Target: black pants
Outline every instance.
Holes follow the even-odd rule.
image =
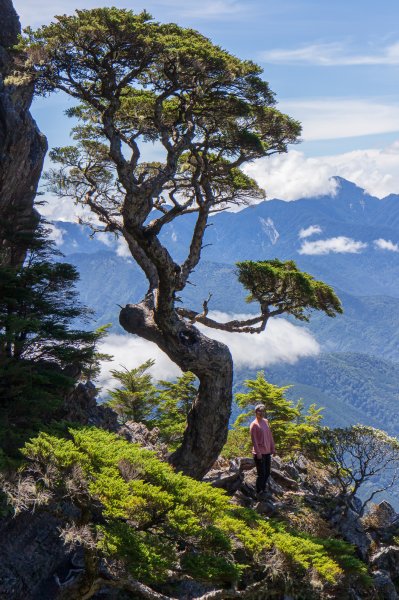
[[[265,491],[267,481],[270,475],[271,465],[271,454],[263,454],[261,459],[258,459],[256,455],[254,455],[255,464],[257,471],[256,489],[257,493]]]

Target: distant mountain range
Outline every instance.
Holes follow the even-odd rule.
[[[236,213],[226,212],[213,216],[204,238],[203,261],[233,265],[236,261],[249,259],[254,260],[278,257],[282,259],[294,259],[300,267],[325,280],[348,294],[369,296],[378,295],[399,297],[399,282],[397,276],[399,261],[399,195],[391,195],[381,200],[371,196],[354,184],[337,177],[338,184],[336,196],[325,196],[288,202],[277,200],[265,201]],[[70,223],[57,222],[57,227],[64,232],[64,241],[61,248],[66,256],[77,253],[94,254],[107,250],[114,253],[118,244],[112,237],[103,237],[104,243],[97,238],[89,239],[87,232],[83,227]],[[174,257],[181,261],[185,256],[191,237],[194,215],[185,215],[165,226],[161,238]]]
[[[232,313],[256,311],[256,307],[245,303],[245,293],[234,275],[236,261],[248,259],[257,260],[272,258],[293,259],[299,267],[333,286],[343,302],[344,316],[334,319],[315,314],[307,326],[321,346],[322,354],[314,359],[302,359],[294,365],[282,365],[267,369],[266,376],[275,383],[296,383],[294,396],[302,396],[327,407],[326,416],[329,422],[337,424],[362,420],[398,435],[395,410],[399,399],[399,343],[399,195],[391,195],[381,200],[371,196],[355,185],[338,177],[336,195],[285,202],[277,199],[263,202],[235,213],[225,212],[214,216],[206,233],[202,260],[182,296],[184,304],[199,310],[203,300],[212,291],[211,309]],[[123,247],[112,237],[90,240],[87,230],[77,224],[56,222],[56,226],[64,239],[60,248],[70,262],[76,265],[81,275],[79,289],[83,302],[95,309],[97,323],[112,322],[118,332],[118,305],[139,300],[146,288],[143,274],[132,261],[117,254],[123,254]],[[163,229],[162,240],[175,258],[183,260],[191,238],[193,219],[193,215],[180,217]],[[236,375],[242,380],[247,374],[243,372]]]

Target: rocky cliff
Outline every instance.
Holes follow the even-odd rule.
[[[33,82],[19,80],[13,77],[13,58],[10,48],[16,43],[20,29],[19,19],[10,0],[0,0],[0,182],[0,262],[4,264],[17,265],[23,260],[25,253],[24,239],[37,227],[38,215],[33,205],[47,147],[46,139],[40,132],[29,111],[33,95]]]

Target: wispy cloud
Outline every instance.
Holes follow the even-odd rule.
[[[322,232],[322,228],[318,225],[312,225],[306,228],[302,228],[299,232],[298,236],[300,239],[304,239],[314,235]]]
[[[179,14],[183,16],[199,19],[221,18],[228,18],[243,13],[245,4],[236,0],[206,0],[200,3],[194,2],[188,2],[185,0],[155,0],[152,2],[148,2],[147,5],[151,12],[151,5],[158,6],[166,6],[168,10],[173,9],[179,11]]]
[[[60,221],[77,222],[79,218],[86,219],[95,219],[87,208],[80,205],[76,206],[70,198],[57,198],[51,195],[47,195],[39,198],[41,202],[45,201],[45,204],[37,206],[38,211],[47,219],[53,221]]]
[[[303,100],[298,98],[288,101],[279,102],[279,108],[302,123],[303,131],[303,139],[307,141],[327,139],[339,139],[399,131],[399,102],[392,103],[370,100],[339,98],[324,98]]]
[[[347,45],[339,42],[314,44],[295,48],[285,49],[282,48],[263,51],[260,55],[261,60],[269,63],[286,64],[293,65],[298,64],[320,66],[351,66],[374,65],[390,65],[395,66],[399,65],[399,42],[386,46],[369,53],[358,53],[348,50]]]
[[[236,18],[244,13],[244,3],[234,0],[204,0],[200,3],[188,2],[184,0],[157,0],[137,1],[133,5],[125,0],[113,0],[112,5],[121,8],[131,8],[136,12],[146,9],[157,18],[161,18],[168,21],[179,17],[195,19],[199,21],[213,19],[227,19]],[[37,26],[53,19],[54,15],[67,14],[73,14],[75,7],[69,0],[55,0],[50,3],[45,0],[15,0],[14,4],[24,26]],[[99,0],[82,0],[79,4],[79,8],[88,9],[111,5],[110,3]]]
[[[133,257],[132,256],[127,243],[124,238],[120,237],[117,240],[117,244],[116,251],[117,255],[123,258],[127,258],[131,259]]]
[[[374,241],[374,244],[376,248],[382,250],[386,250],[395,252],[399,252],[399,245],[396,243],[394,243],[390,240],[386,240],[381,238]]]
[[[330,238],[322,240],[310,241],[304,242],[298,252],[305,255],[324,255],[332,253],[359,253],[367,247],[367,244],[360,241],[355,241],[354,239],[343,236],[336,237]]]

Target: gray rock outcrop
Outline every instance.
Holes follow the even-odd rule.
[[[78,383],[66,397],[63,404],[61,417],[66,420],[84,425],[88,425],[102,428],[115,433],[119,427],[116,414],[111,408],[97,403],[96,395],[98,390],[92,382]]]
[[[33,205],[47,147],[46,139],[40,132],[29,111],[33,96],[33,83],[13,76],[13,58],[10,49],[16,42],[21,29],[18,17],[10,0],[0,0],[0,182],[0,263],[15,266],[21,263],[25,255],[24,238],[36,228],[38,221],[38,214]]]
[[[365,561],[367,560],[372,540],[371,536],[366,531],[362,523],[359,518],[359,514],[350,508],[338,506],[331,516],[330,522],[338,532],[342,535],[343,539],[355,546],[360,557]]]
[[[64,563],[68,560],[68,554],[59,534],[60,521],[50,512],[44,511],[36,513],[24,513],[15,518],[0,519],[0,537],[2,541],[0,552],[0,599],[5,600],[40,600],[49,600],[56,597],[57,589],[51,574]],[[38,595],[39,589],[47,578],[46,592]]]

